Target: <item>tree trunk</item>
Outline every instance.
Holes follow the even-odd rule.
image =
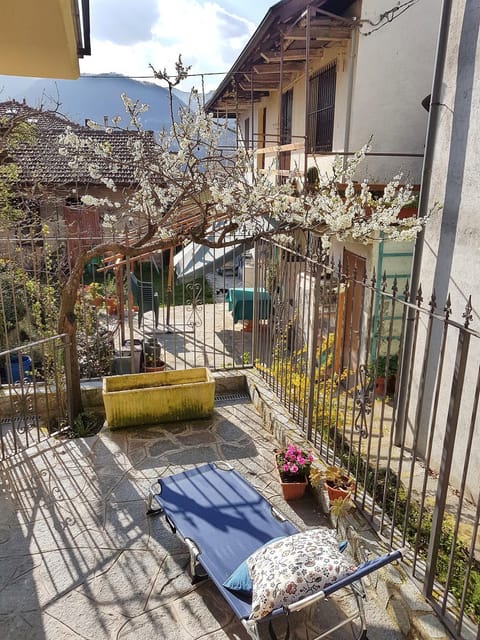
[[[166,239],[160,239],[145,246],[156,232],[157,227],[150,225],[145,235],[133,246],[124,245],[117,243],[103,243],[89,250],[81,249],[74,266],[66,283],[62,290],[58,323],[58,331],[62,334],[66,334],[69,338],[71,350],[71,357],[66,359],[67,370],[66,374],[71,386],[69,390],[72,414],[73,419],[83,411],[81,394],[80,371],[77,344],[77,319],[75,313],[75,308],[78,292],[86,263],[94,257],[112,254],[135,256],[147,252],[167,249],[181,243],[185,237],[179,235],[176,240]]]
[[[72,418],[78,416],[83,410],[81,394],[80,373],[77,344],[76,336],[77,326],[77,321],[75,313],[75,306],[79,287],[84,268],[87,260],[86,254],[84,253],[79,255],[65,286],[62,291],[59,316],[58,327],[59,332],[67,334],[70,342],[70,358],[66,358],[66,365],[69,369],[66,373],[67,380],[69,380],[71,387],[67,391],[70,395]]]

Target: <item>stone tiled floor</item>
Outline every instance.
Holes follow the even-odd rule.
[[[185,547],[159,517],[148,518],[145,514],[145,501],[150,484],[160,475],[170,474],[197,464],[223,460],[229,462],[278,508],[302,528],[324,525],[326,521],[318,506],[307,498],[289,505],[282,499],[273,469],[273,440],[262,428],[261,420],[249,402],[240,401],[226,406],[217,406],[211,419],[192,422],[114,431],[104,430],[93,438],[45,443],[9,460],[1,469],[0,520],[0,637],[4,640],[147,640],[247,639],[246,633],[210,581],[192,585],[187,573],[188,558]],[[370,638],[401,638],[400,634],[373,603],[368,610],[371,621]],[[293,638],[309,638],[305,619],[300,615],[293,620]],[[337,607],[328,611],[329,622],[342,611]],[[340,638],[352,637],[349,630],[331,637]],[[319,617],[315,616],[308,624],[319,626]],[[350,602],[342,601],[342,609],[350,607]]]

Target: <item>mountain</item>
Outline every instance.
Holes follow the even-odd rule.
[[[183,91],[176,88],[174,88],[173,91],[174,95],[180,99],[185,105],[188,105],[190,100],[190,92],[188,91]],[[213,95],[214,91],[212,90],[205,94],[205,102],[206,104],[212,95]]]
[[[170,127],[170,111],[168,90],[157,85],[111,74],[98,76],[83,76],[76,80],[60,80],[25,78],[9,76],[0,76],[0,101],[3,102],[10,99],[25,100],[29,106],[50,109],[55,108],[57,102],[61,103],[59,111],[71,120],[84,125],[86,118],[103,124],[105,115],[110,121],[113,116],[121,116],[120,126],[128,127],[129,121],[120,97],[122,93],[139,102],[148,104],[151,108],[140,118],[145,129],[156,131]],[[173,95],[173,109],[175,116],[183,103],[179,97]]]

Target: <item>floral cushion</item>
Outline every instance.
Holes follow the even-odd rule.
[[[334,533],[324,527],[302,532],[282,539],[253,553],[247,560],[247,564],[253,584],[251,619],[256,620],[263,618],[277,608],[291,604],[306,596],[317,592],[355,571],[356,567],[340,552]]]
[[[240,592],[245,595],[251,595],[253,588],[252,582],[247,564],[248,558],[241,563],[223,583],[223,585],[231,591],[235,591]],[[338,543],[338,550],[343,553],[348,545],[347,541],[342,541]],[[267,546],[278,540],[283,539],[284,535],[280,537],[273,538],[260,548]],[[330,530],[325,529],[326,535],[330,535],[331,534]]]

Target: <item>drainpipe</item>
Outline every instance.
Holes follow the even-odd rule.
[[[443,0],[432,88],[422,173],[421,186],[419,196],[418,217],[425,217],[428,212],[428,208],[432,174],[432,166],[440,112],[440,104],[448,41],[452,4],[452,0]],[[412,352],[414,336],[415,309],[408,308],[400,376],[399,389],[405,389],[407,384],[413,356]],[[422,230],[417,237],[415,244],[410,287],[410,297],[415,298],[419,285],[424,242],[424,231]],[[407,394],[402,392],[399,396],[395,434],[395,446],[401,446],[405,432],[407,416]]]
[[[344,151],[343,164],[343,171],[345,172],[350,143],[351,120],[352,112],[353,88],[355,59],[358,45],[358,30],[356,26],[352,32],[350,44],[348,69],[347,88],[345,123],[344,142],[343,147]]]

